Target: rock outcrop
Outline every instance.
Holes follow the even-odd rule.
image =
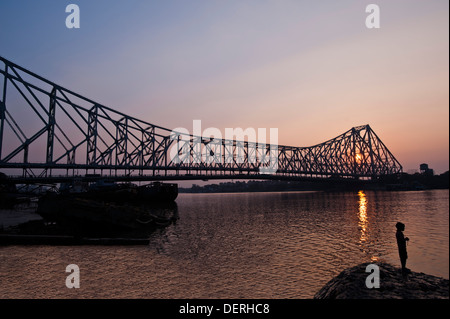
[[[449,299],[449,280],[442,278],[422,273],[412,272],[406,275],[402,274],[401,269],[386,263],[375,263],[379,268],[379,288],[368,288],[366,284],[366,278],[373,275],[370,271],[366,272],[366,267],[371,263],[364,263],[345,270],[328,282],[314,297],[314,299]]]

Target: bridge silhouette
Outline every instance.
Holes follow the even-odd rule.
[[[0,56],[0,170],[17,183],[53,183],[70,181],[76,178],[91,181],[103,178],[119,181],[129,181],[223,179],[352,180],[376,180],[384,176],[402,173],[402,166],[375,133],[369,125],[354,127],[334,138],[311,147],[297,147],[281,145],[259,144],[253,141],[216,139],[179,133],[130,116],[105,106],[62,87]],[[272,173],[266,173],[261,169],[270,165],[270,158],[275,159]]]

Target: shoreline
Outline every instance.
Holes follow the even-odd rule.
[[[314,295],[314,299],[449,299],[449,280],[444,278],[431,275],[420,272],[411,271],[411,273],[406,275],[402,275],[401,269],[390,264],[386,263],[363,263],[344,270],[339,274],[327,283]],[[376,264],[379,268],[379,288],[368,288],[366,285],[366,279],[371,275],[370,271],[366,272],[366,267],[371,264]]]

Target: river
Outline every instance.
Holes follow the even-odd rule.
[[[344,269],[363,262],[385,261],[400,266],[395,237],[395,225],[398,220],[406,224],[405,235],[409,238],[407,267],[414,271],[449,278],[449,190],[426,190],[403,192],[369,191],[349,192],[287,192],[208,194],[179,194],[177,201],[179,219],[177,223],[151,234],[149,246],[0,246],[0,298],[237,298],[310,299],[326,283]],[[39,218],[34,212],[24,209],[18,212],[0,210],[0,224],[7,226],[16,222],[18,217]],[[66,267],[71,263],[80,268],[80,289],[66,288]]]

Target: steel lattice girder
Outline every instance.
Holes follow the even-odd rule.
[[[5,59],[0,56],[0,100],[0,168],[22,168],[25,174],[35,175],[39,170],[41,175],[59,169],[67,170],[83,169],[88,173],[106,169],[115,174],[121,170],[127,174],[150,172],[154,175],[174,171],[178,174],[221,174],[225,177],[245,173],[251,176],[259,175],[259,169],[266,164],[270,154],[276,153],[277,175],[331,177],[373,177],[401,173],[403,168],[369,125],[355,127],[329,141],[310,147],[297,147],[278,145],[266,145],[262,146],[248,141],[228,140],[178,135],[170,130],[129,116],[97,103],[47,80]],[[174,147],[178,153],[185,153],[175,161],[169,156]],[[46,132],[47,138],[41,139]]]

